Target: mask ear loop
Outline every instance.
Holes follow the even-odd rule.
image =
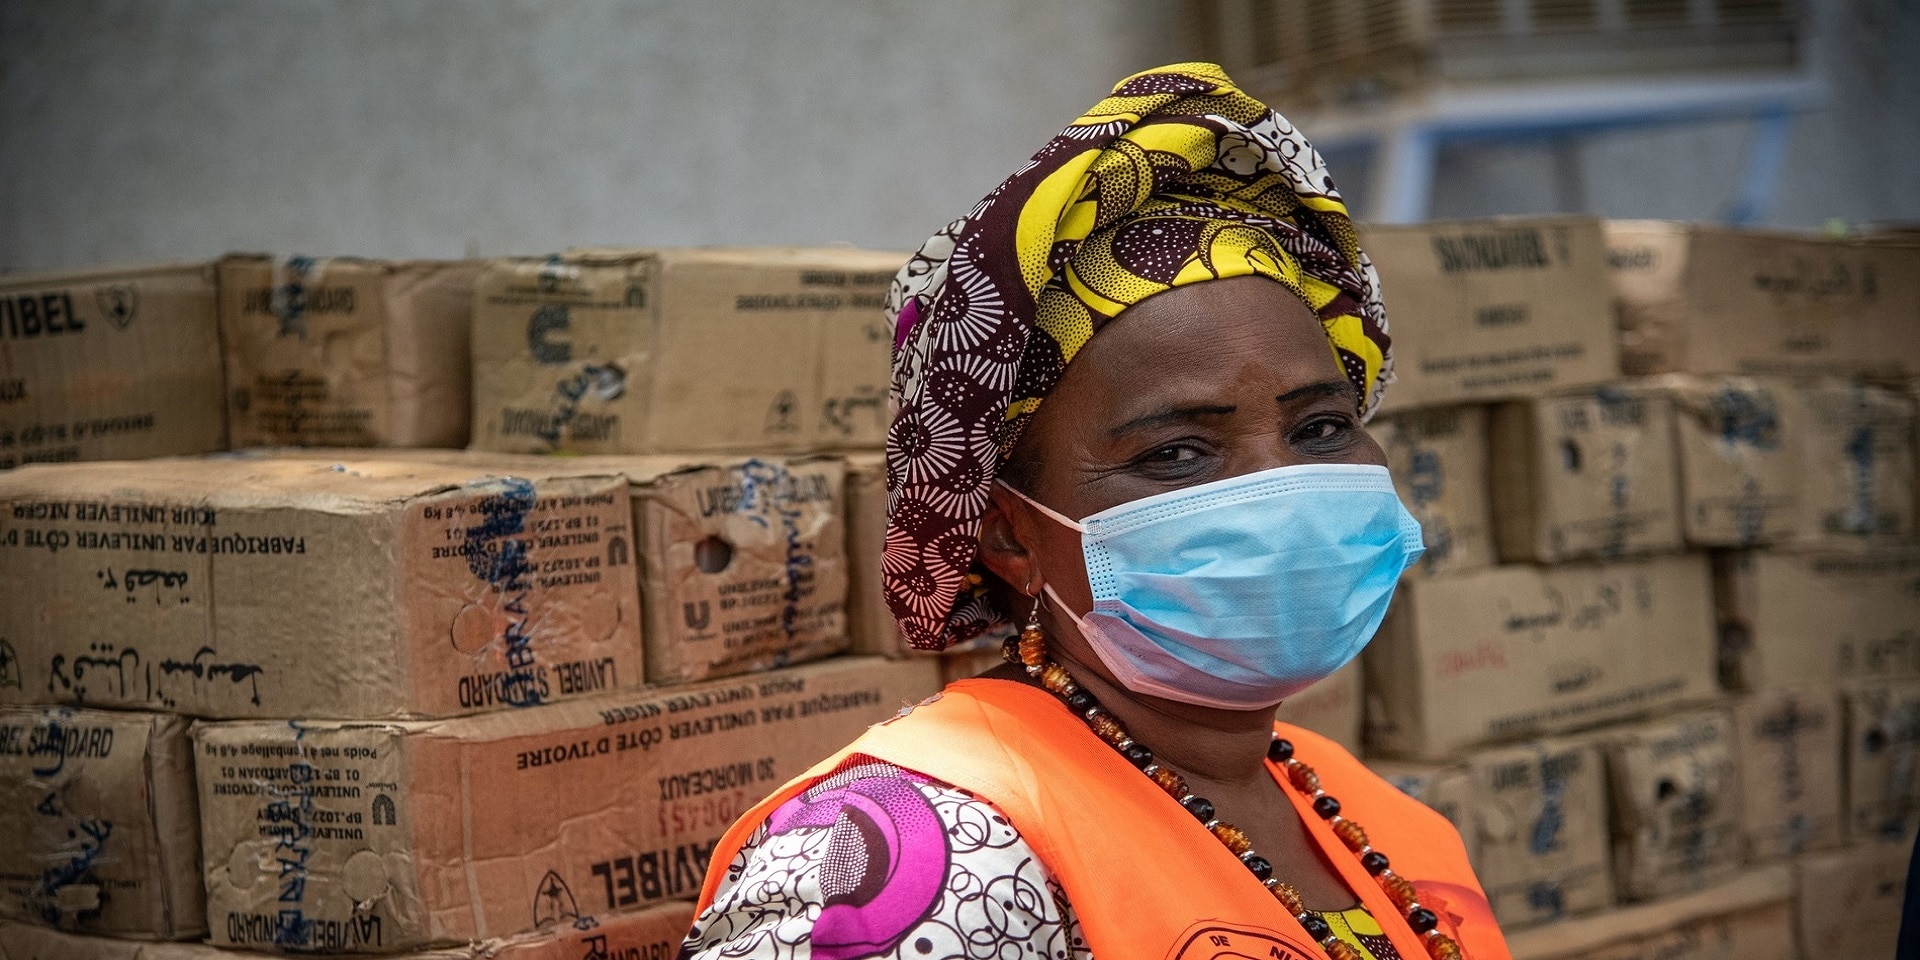
[[[1000,478],[997,483],[1055,522],[1071,530],[1083,533],[1087,532],[1084,524],[1066,516],[1041,503]]]

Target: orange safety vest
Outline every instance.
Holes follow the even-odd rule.
[[[730,863],[758,826],[778,808],[855,755],[872,757],[967,791],[1002,810],[1065,891],[1096,960],[1309,960],[1326,954],[1239,860],[1186,811],[1098,737],[1049,693],[1014,681],[974,678],[951,683],[942,693],[869,730],[852,744],[783,787],[737,821],[713,850],[697,910],[704,912],[713,901]],[[1390,857],[1395,872],[1408,879],[1470,960],[1511,960],[1455,829],[1444,818],[1379,778],[1332,740],[1290,725],[1276,723],[1276,731],[1296,745],[1296,757],[1315,769],[1326,792],[1340,799],[1343,814],[1365,826],[1372,844]],[[1283,785],[1313,841],[1383,929],[1403,960],[1427,960],[1426,949],[1385,893],[1299,792]],[[1284,785],[1284,770],[1269,761],[1270,772]]]

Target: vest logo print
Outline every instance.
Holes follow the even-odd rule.
[[[1209,921],[1204,921],[1184,935],[1168,955],[1168,960],[1310,960],[1318,955],[1317,950],[1271,930],[1227,925]]]

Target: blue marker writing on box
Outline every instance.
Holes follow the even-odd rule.
[[[533,484],[526,479],[509,477],[498,481],[502,492],[483,498],[473,508],[482,518],[481,522],[466,529],[464,551],[471,573],[489,584],[502,599],[500,608],[509,616],[503,632],[507,670],[502,682],[503,700],[516,708],[537,705],[545,699],[535,660],[529,599],[535,566],[529,557],[525,523],[536,501]]]

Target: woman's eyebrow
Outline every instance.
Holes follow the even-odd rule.
[[[1134,418],[1111,429],[1110,437],[1118,437],[1131,431],[1173,422],[1187,421],[1201,417],[1230,415],[1238,410],[1236,405],[1194,405],[1166,409]]]
[[[1351,382],[1343,379],[1324,381],[1302,386],[1278,395],[1275,401],[1283,407],[1301,399],[1319,399],[1329,397],[1339,397],[1357,400],[1357,393]]]

